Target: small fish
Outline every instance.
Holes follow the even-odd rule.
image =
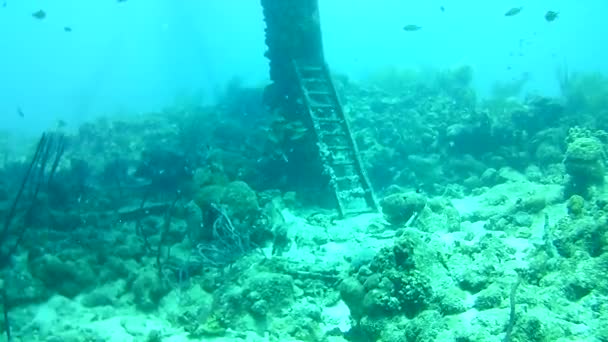
[[[508,16],[514,16],[520,13],[523,9],[523,7],[515,7],[510,9],[503,15]]]
[[[559,15],[559,12],[553,11],[549,10],[551,11],[547,11],[544,17],[547,22],[551,22],[557,19]]]
[[[5,0],[2,5],[2,7],[6,7],[7,6],[7,2]]]
[[[37,19],[41,20],[45,18],[46,18],[46,12],[42,10],[35,11],[37,12],[32,13],[32,16]]]
[[[19,117],[23,118],[25,117],[24,113],[20,107],[17,107],[17,113]]]
[[[403,28],[404,31],[411,32],[417,31],[421,29],[422,27],[418,25],[412,24],[408,24],[410,25],[405,25]]]
[[[122,3],[120,2],[125,2],[128,0],[117,0],[117,2]]]
[[[64,29],[65,32],[72,32],[72,28],[68,26],[65,26]]]
[[[440,7],[441,12],[445,12],[445,8],[443,5],[441,6]]]

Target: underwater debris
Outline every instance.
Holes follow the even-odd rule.
[[[39,10],[33,13],[32,12],[32,17],[36,18],[37,19],[41,20],[45,18],[46,18],[46,12],[43,10]]]
[[[508,10],[504,15],[507,16],[514,16],[518,14],[523,10],[523,6],[519,6],[521,7],[514,7]]]
[[[68,26],[65,26],[64,29],[65,32],[72,32],[72,28]]]
[[[212,241],[204,243],[199,243],[196,248],[200,258],[206,265],[214,267],[222,267],[233,264],[241,257],[253,250],[256,247],[251,243],[248,231],[241,231],[234,226],[225,208],[212,202],[210,208],[215,216],[212,226]]]
[[[559,15],[559,12],[548,10],[550,11],[547,11],[544,17],[547,22],[551,22],[557,19]]]
[[[408,24],[410,25],[405,25],[403,28],[404,31],[411,32],[417,31],[421,29],[422,27],[418,25],[412,24]]]
[[[163,262],[161,258],[163,254],[163,247],[166,243],[167,237],[169,234],[171,223],[172,215],[175,209],[177,203],[181,196],[181,191],[178,190],[174,199],[165,214],[164,221],[163,230],[160,239],[158,243],[156,257],[156,262],[157,272],[159,279],[163,279],[163,267],[166,262],[169,258],[169,252],[167,251],[166,260]]]
[[[44,132],[40,138],[34,155],[31,159],[25,174],[22,179],[16,195],[12,202],[9,210],[4,219],[4,224],[0,232],[0,265],[5,266],[17,250],[23,240],[25,232],[30,226],[26,223],[21,222],[18,226],[12,223],[19,218],[18,211],[20,208],[25,196],[29,195],[29,204],[25,204],[25,219],[28,219],[33,213],[36,206],[36,199],[43,187],[47,187],[51,184],[56,171],[65,149],[65,140],[63,134],[48,133]]]

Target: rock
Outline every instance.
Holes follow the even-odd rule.
[[[410,192],[408,193],[398,193],[384,197],[380,202],[384,216],[388,222],[394,225],[402,225],[408,222],[413,215],[419,213],[426,205],[427,198],[422,195],[414,192]]]

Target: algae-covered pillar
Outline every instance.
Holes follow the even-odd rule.
[[[299,158],[290,158],[293,174],[301,176],[311,156],[311,151],[316,150],[316,159],[322,163],[317,175],[324,177],[329,188],[334,195],[335,204],[341,217],[377,211],[377,206],[374,194],[359,156],[358,150],[329,71],[324,59],[317,0],[262,0],[266,25],[266,43],[268,47],[266,54],[270,61],[270,76],[273,83],[265,89],[265,105],[281,109],[287,121],[302,122],[312,134],[306,144],[300,143],[294,138],[283,144]],[[299,163],[292,160],[299,159]]]
[[[268,48],[265,55],[270,61],[270,77],[273,83],[268,89],[266,103],[272,106],[278,105],[283,98],[298,95],[296,75],[294,73],[292,64],[294,60],[313,65],[325,65],[317,0],[261,0],[266,24],[265,34],[266,44]]]
[[[291,139],[293,146],[289,146],[288,150],[299,156],[300,162],[290,162],[294,167],[293,174],[300,176],[310,156],[310,151],[316,150],[317,158],[321,163],[318,174],[326,179],[326,183],[333,194],[338,211],[341,217],[377,211],[377,206],[373,190],[361,161],[355,141],[349,127],[348,120],[343,110],[324,57],[317,0],[262,0],[266,25],[266,42],[268,49],[265,56],[270,59],[270,76],[273,83],[265,89],[265,105],[280,109],[288,121],[302,121],[312,133],[308,144],[293,144],[298,139]]]

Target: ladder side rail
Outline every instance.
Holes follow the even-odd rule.
[[[337,110],[339,110],[339,114],[343,119],[350,145],[353,150],[356,163],[355,167],[356,167],[358,172],[362,177],[361,181],[366,189],[363,189],[369,192],[369,198],[371,209],[378,211],[379,209],[376,197],[371,186],[371,183],[366,171],[363,166],[359,151],[352,135],[349,121],[342,109],[343,108],[332,80],[327,64],[324,64],[323,71],[326,78],[330,81],[331,95],[337,103]]]
[[[299,67],[296,60],[292,60],[292,63],[304,104],[304,108],[305,107],[313,126],[313,130],[318,144],[322,143],[321,135],[319,131],[320,128],[317,123],[314,119],[314,114],[311,108],[311,103],[306,89],[302,81],[302,76],[299,70]],[[330,171],[326,169],[331,169],[330,174],[328,174],[329,180],[330,185],[333,191],[338,208],[339,214],[342,218],[345,214],[338,192],[337,185],[334,178],[333,168],[330,168],[326,159],[320,152],[321,161],[325,170],[325,172]],[[317,147],[320,149],[320,146]]]

